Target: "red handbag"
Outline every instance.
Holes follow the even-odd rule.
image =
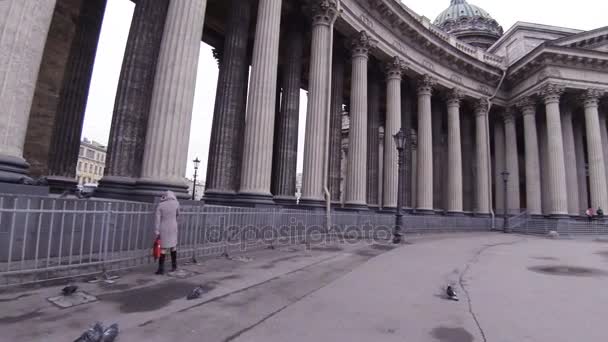
[[[161,254],[161,244],[160,237],[156,237],[156,238],[153,244],[152,251],[152,255],[155,260],[159,258]]]

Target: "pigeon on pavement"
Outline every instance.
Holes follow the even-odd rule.
[[[457,295],[454,289],[451,285],[448,285],[446,291],[446,293],[449,299],[457,301],[459,300]]]
[[[114,342],[119,332],[118,325],[117,323],[113,324],[104,331],[102,336],[100,342]]]
[[[68,296],[73,294],[78,290],[78,286],[74,285],[68,285],[62,289],[62,293],[64,296]]]
[[[191,300],[199,298],[204,293],[204,289],[200,286],[197,286],[196,288],[192,290],[192,291],[187,297],[188,300]]]
[[[77,339],[73,342],[97,342],[101,341],[103,333],[103,326],[98,321],[94,326],[90,328],[86,331]]]

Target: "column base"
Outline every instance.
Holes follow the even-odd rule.
[[[549,218],[554,219],[567,219],[571,217],[567,214],[563,214],[559,213],[557,214],[551,214],[550,213]]]
[[[275,196],[274,195],[273,200],[276,205],[279,205],[285,208],[293,209],[297,209],[299,207],[298,202],[298,201],[295,196]]]
[[[77,188],[78,182],[74,178],[59,176],[47,176],[46,179],[51,192],[56,193],[75,192]]]
[[[32,179],[28,176],[29,164],[22,158],[15,157],[4,155],[0,155],[0,182],[3,183],[29,184],[32,183]]]
[[[393,216],[396,212],[396,207],[383,207],[383,208],[378,210],[378,213],[387,214],[393,214]],[[404,214],[406,210],[404,209],[402,211]]]
[[[342,208],[351,211],[369,211],[369,208],[367,204],[361,203],[345,203],[344,207]]]
[[[255,208],[267,208],[276,207],[276,203],[275,203],[271,194],[251,193],[238,193],[235,197],[235,204],[239,206]]]
[[[206,204],[214,205],[231,206],[235,205],[235,201],[237,200],[237,193],[234,191],[206,190],[201,200]]]
[[[163,195],[167,190],[173,191],[178,199],[188,199],[192,197],[188,192],[188,186],[184,183],[173,183],[166,181],[155,180],[147,179],[137,179],[135,189],[135,194],[139,197],[150,199],[154,199]]]
[[[6,183],[0,182],[0,194],[28,195],[31,196],[49,196],[49,186],[37,186],[21,184],[11,183]]]
[[[446,214],[447,216],[456,217],[464,217],[466,216],[464,212],[462,211],[447,211]]]
[[[416,208],[415,210],[415,214],[422,215],[426,215],[430,216],[435,215],[435,211],[434,209],[430,209]]]
[[[301,198],[298,202],[298,206],[301,207],[322,208],[326,207],[326,203],[324,200],[320,199]]]
[[[137,180],[136,178],[115,176],[104,176],[99,182],[99,184],[94,194],[95,197],[106,198],[129,200],[133,200],[135,196],[135,192]]]
[[[489,213],[476,213],[472,216],[476,217],[483,218],[491,218],[491,214]]]

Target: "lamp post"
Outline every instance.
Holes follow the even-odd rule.
[[[200,162],[200,161],[197,156],[194,161],[193,159],[194,167],[193,185],[192,196],[192,200],[195,200],[196,188],[197,172]]]
[[[509,173],[508,171],[504,171],[500,174],[502,175],[504,187],[503,192],[503,196],[504,200],[503,205],[503,232],[505,233],[509,233],[508,222],[508,216],[507,209],[508,205],[507,200],[508,196],[507,195],[507,188]]]
[[[402,187],[404,176],[405,166],[404,153],[406,142],[406,134],[402,127],[394,136],[393,136],[398,154],[398,171],[397,194],[397,205],[395,217],[395,225],[393,233],[393,243],[397,244],[401,242],[402,234],[401,235],[402,219]]]

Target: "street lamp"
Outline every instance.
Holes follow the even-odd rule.
[[[505,233],[509,233],[508,223],[507,202],[507,188],[508,178],[510,173],[508,171],[504,171],[500,174],[502,175],[504,187],[503,192],[503,198],[504,202],[503,203],[503,232]]]
[[[405,166],[405,162],[404,153],[406,142],[406,134],[404,130],[400,129],[393,137],[395,142],[396,148],[398,152],[398,173],[397,196],[397,205],[395,219],[395,225],[393,233],[393,243],[397,244],[401,242],[402,234],[401,235],[402,219],[402,187],[404,176]]]
[[[192,196],[192,200],[195,200],[196,188],[197,172],[200,162],[200,161],[197,156],[194,161],[193,159],[194,167],[194,174]]]

